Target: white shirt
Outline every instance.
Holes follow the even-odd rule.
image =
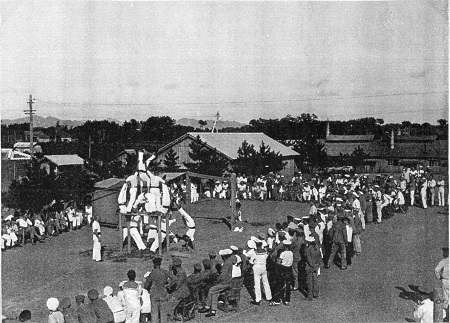
[[[419,319],[419,322],[424,323],[433,323],[433,309],[434,305],[432,301],[430,299],[426,299],[419,305],[418,305],[414,312],[414,317],[415,319]]]
[[[351,226],[350,225],[346,225],[346,227],[348,242],[351,243],[352,241],[352,236],[353,230]]]
[[[254,265],[254,267],[265,267],[266,265],[266,261],[268,256],[266,252],[261,252],[263,253],[255,253],[251,256],[250,261],[250,263]]]
[[[98,234],[99,233],[101,232],[100,225],[98,221],[93,221],[92,226],[92,232],[95,233],[96,230]],[[96,235],[94,234],[93,235],[93,239],[96,240],[98,239]]]
[[[293,262],[293,255],[292,251],[284,251],[280,254],[281,264],[282,265],[288,267],[292,266]]]

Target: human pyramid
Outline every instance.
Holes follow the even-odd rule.
[[[138,170],[133,174],[128,177],[119,194],[118,200],[120,213],[124,223],[129,217],[130,225],[130,234],[142,256],[145,252],[154,255],[158,249],[161,242],[165,241],[167,234],[171,240],[176,242],[180,239],[184,240],[187,246],[194,248],[195,220],[181,207],[182,191],[175,182],[169,187],[166,182],[165,177],[162,178],[149,170],[150,164],[155,157],[153,154],[144,164],[143,157],[143,152],[138,152]],[[174,211],[178,211],[187,228],[186,233],[182,236],[171,233],[168,228],[177,220],[171,218]],[[164,215],[168,214],[168,218],[162,217],[159,230],[157,220],[154,216],[159,214]],[[128,237],[128,228],[124,227],[122,231],[123,235],[123,242]],[[142,240],[145,233],[147,235],[146,242]]]

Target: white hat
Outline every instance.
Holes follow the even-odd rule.
[[[249,240],[247,243],[248,248],[252,249],[256,249],[256,244],[253,240]]]
[[[56,311],[59,305],[59,300],[56,298],[52,297],[48,299],[46,304],[48,309],[52,311]]]
[[[298,224],[297,226],[296,224],[291,222],[288,226],[288,229],[294,229],[294,230],[298,228]]]
[[[103,291],[103,293],[105,296],[109,296],[109,295],[113,294],[113,288],[110,286],[106,286]]]
[[[9,221],[13,219],[13,215],[11,215],[7,216],[4,220],[5,221]]]
[[[255,242],[260,242],[260,239],[256,238],[258,237],[252,236],[251,235],[250,240],[251,240]]]
[[[269,228],[267,232],[269,236],[274,236],[275,234],[275,230],[273,228]]]
[[[224,255],[231,255],[233,253],[231,249],[224,249],[219,251],[219,255],[223,256]]]
[[[237,260],[236,264],[243,262],[242,261],[241,257],[237,255],[235,255],[235,256]]]
[[[230,249],[233,251],[238,251],[238,247],[237,247],[233,245],[229,247],[231,248]]]
[[[121,287],[121,289],[126,281],[121,281],[123,282],[119,283],[119,287]]]
[[[305,237],[305,239],[307,242],[311,242],[315,241],[314,237],[313,237],[309,235]]]
[[[359,195],[355,192],[352,193],[352,194],[357,197],[359,197]]]
[[[283,244],[286,245],[290,245],[293,243],[289,240],[283,240]]]
[[[144,278],[147,278],[149,276],[151,272],[149,271],[144,274]]]

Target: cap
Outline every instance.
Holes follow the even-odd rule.
[[[13,215],[10,215],[6,217],[5,216],[4,221],[11,221],[13,219]]]
[[[182,262],[183,261],[179,258],[177,257],[172,259],[174,260],[172,261],[173,265],[177,266],[181,266]]]
[[[103,293],[105,296],[109,296],[109,295],[113,294],[113,288],[110,286],[106,286],[103,291]]]
[[[229,247],[231,248],[230,249],[233,251],[238,251],[238,247],[237,247],[233,245]]]
[[[293,243],[289,240],[284,240],[283,243],[285,245],[290,245]]]
[[[269,228],[267,232],[269,236],[274,236],[275,234],[275,230],[273,228]]]
[[[63,309],[69,308],[71,306],[71,302],[70,298],[67,297],[65,298],[60,302],[59,306]]]
[[[52,297],[48,299],[46,303],[48,309],[52,311],[56,311],[59,305],[59,302],[57,298]]]
[[[121,289],[126,281],[121,281],[123,282],[119,283],[119,286]]]
[[[75,300],[78,302],[84,301],[85,297],[84,295],[77,295],[76,297],[75,295]]]
[[[215,251],[212,250],[208,252],[208,255],[212,257],[215,257],[217,255]]]
[[[255,242],[257,242],[261,240],[257,238],[258,237],[252,236],[249,238],[254,241]]]
[[[194,269],[197,270],[201,270],[202,268],[202,264],[198,263],[195,263],[194,265]]]
[[[252,249],[256,249],[256,244],[253,240],[249,240],[247,243],[248,248]]]
[[[151,272],[149,271],[144,274],[144,278],[147,278],[149,276]]]
[[[315,241],[314,237],[313,237],[309,235],[305,237],[305,239],[307,242],[311,242]]]
[[[258,234],[259,239],[265,240],[266,239],[266,235],[262,232]]]
[[[162,258],[158,257],[156,258],[155,258],[152,260],[153,264],[157,266],[161,265],[162,261]]]
[[[359,197],[359,195],[355,192],[352,193],[352,194],[357,197]]]
[[[93,289],[89,290],[87,295],[90,300],[93,300],[99,297],[99,293],[96,289]]]
[[[288,226],[288,229],[294,229],[294,230],[298,228],[298,226],[294,223],[291,222]]]

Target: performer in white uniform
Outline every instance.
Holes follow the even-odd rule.
[[[138,215],[134,216],[132,216],[130,220],[130,235],[134,240],[139,250],[141,250],[141,251],[146,249],[146,247],[144,243],[138,230],[141,224],[141,217]],[[127,239],[128,234],[128,230],[126,226],[123,229],[123,240]]]
[[[168,227],[176,221],[176,219],[170,219],[167,227],[166,222],[164,218],[161,222],[161,238],[163,242],[166,236],[166,232],[168,231]],[[152,252],[156,252],[156,251],[159,247],[159,237],[157,233],[155,239],[153,242],[150,248],[151,253]]]

